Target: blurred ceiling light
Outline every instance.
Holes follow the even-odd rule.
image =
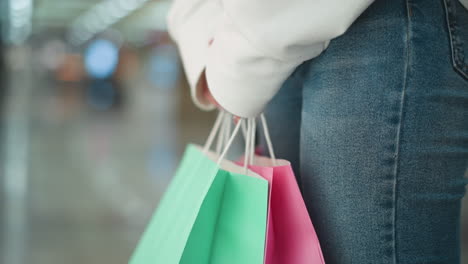
[[[160,1],[153,9],[154,16],[154,21],[153,21],[155,29],[163,31],[163,30],[167,30],[167,22],[166,17],[171,5],[171,2],[167,1]]]
[[[119,0],[117,3],[117,5],[123,9],[125,11],[131,11],[134,7],[134,1],[128,0]]]
[[[85,52],[84,57],[85,68],[89,75],[94,78],[100,79],[104,79],[109,77],[115,72],[118,61],[118,49],[117,45],[110,41],[106,39],[97,39],[90,43]]]
[[[130,14],[135,10],[141,7],[151,0],[103,0],[94,6],[76,19],[71,25],[69,33],[69,39],[73,44],[78,45],[82,44],[90,39],[95,35],[105,30],[109,27]]]
[[[130,18],[126,19],[124,23],[119,23],[116,27],[125,37],[126,42],[132,46],[139,47],[149,44],[149,39],[148,38],[151,32],[163,32],[167,31],[167,26],[166,17],[171,5],[171,1],[165,0],[160,0],[156,1],[151,1],[143,8],[138,11],[138,15],[132,16]]]
[[[126,10],[122,8],[118,5],[113,5],[110,10],[108,10],[110,17],[112,17],[114,19],[119,19],[126,14]]]
[[[10,1],[10,10],[15,11],[22,11],[31,7],[32,4],[30,0],[14,0]]]
[[[9,0],[8,3],[8,15],[9,19],[8,23],[7,38],[8,41],[13,44],[20,44],[25,41],[31,32],[31,28],[32,12],[33,4],[32,0]]]

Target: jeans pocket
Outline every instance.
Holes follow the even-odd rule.
[[[452,64],[456,72],[458,73],[467,80],[468,80],[468,10],[457,0],[442,0],[444,3],[449,37],[451,48],[451,54]]]

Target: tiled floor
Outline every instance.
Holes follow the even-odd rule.
[[[14,73],[11,82],[12,87],[3,121],[6,125],[3,130],[5,155],[2,166],[3,177],[0,187],[5,198],[0,205],[0,263],[11,264],[62,264],[125,263],[168,181],[182,153],[184,145],[189,141],[202,142],[209,128],[212,116],[194,109],[187,96],[179,96],[180,89],[160,91],[144,83],[134,83],[124,86],[126,93],[123,103],[116,109],[104,111],[94,109],[87,103],[83,85],[55,84],[24,69]],[[468,206],[465,202],[464,218],[465,224],[464,230],[465,252],[468,251]],[[468,263],[468,255],[464,254],[464,263]]]

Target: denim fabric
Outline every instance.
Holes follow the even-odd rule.
[[[294,166],[303,195],[321,243],[326,262],[330,264],[397,264],[460,263],[460,208],[467,181],[464,176],[468,163],[468,80],[467,76],[468,40],[468,13],[457,0],[381,0],[374,3],[353,25],[344,35],[332,41],[328,49],[320,56],[301,65],[286,82],[266,111],[277,156],[290,160]]]

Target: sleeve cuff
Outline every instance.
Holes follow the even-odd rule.
[[[204,1],[202,6],[198,6],[196,12],[180,12],[181,8],[187,9],[187,6],[179,5],[176,10],[172,10],[169,14],[168,18],[169,32],[172,38],[176,41],[190,88],[193,101],[201,110],[213,110],[215,106],[204,100],[200,90],[197,85],[202,74],[205,68],[209,46],[209,42],[213,37],[215,29],[222,14],[221,8],[216,1]]]
[[[227,111],[235,115],[242,117],[255,117],[260,114],[268,103],[280,88],[282,84],[302,61],[300,60],[292,60],[284,61],[275,59],[264,55],[249,43],[247,39],[226,19],[223,19],[223,23],[221,26],[222,31],[217,32],[208,52],[206,70],[206,76],[209,89],[216,101]]]

